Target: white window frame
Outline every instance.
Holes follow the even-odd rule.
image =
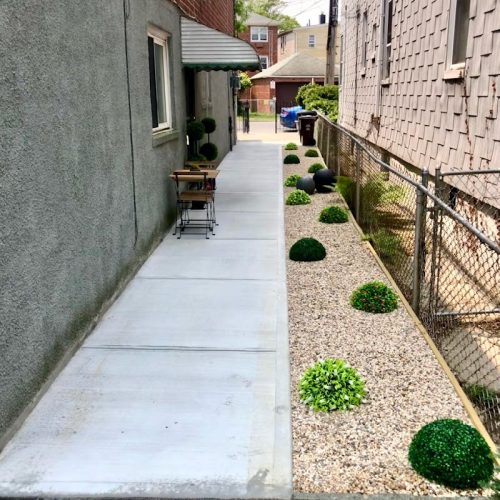
[[[264,26],[252,26],[251,29],[250,38],[252,42],[268,42],[268,27]]]
[[[268,68],[269,66],[269,57],[265,55],[259,55],[259,59],[260,59],[263,70]],[[263,61],[264,59],[265,61],[265,68],[263,62]]]
[[[383,18],[382,43],[382,84],[385,85],[390,83],[390,67],[393,56],[392,49],[393,19],[391,14],[394,8],[394,0],[383,0]],[[391,18],[391,36],[389,40],[389,18]]]
[[[147,35],[153,39],[153,43],[163,47],[163,79],[164,83],[163,94],[165,106],[164,113],[166,121],[159,123],[157,127],[153,127],[153,132],[157,132],[161,130],[172,128],[172,109],[171,100],[170,79],[169,56],[169,34],[153,26],[148,26]]]
[[[461,0],[450,0],[449,22],[448,27],[448,41],[446,65],[447,70],[445,76],[450,78],[463,76],[463,71],[465,68],[465,59],[456,63],[453,63],[455,48],[455,34],[457,27],[456,25],[457,21],[457,3]],[[467,48],[468,33],[464,34],[466,38],[466,46]],[[470,9],[470,3],[468,8]],[[469,17],[470,15],[470,10],[469,11]]]
[[[308,36],[308,47],[311,48],[315,48],[316,46],[316,36],[313,34],[309,35]]]

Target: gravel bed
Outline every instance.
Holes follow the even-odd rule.
[[[371,314],[353,309],[349,303],[350,294],[359,285],[374,279],[389,283],[351,222],[343,224],[325,224],[318,222],[319,210],[331,204],[345,205],[339,193],[313,194],[311,205],[285,206],[286,249],[302,237],[314,237],[323,243],[327,250],[327,258],[321,262],[303,263],[287,260],[291,380],[294,492],[299,493],[403,493],[417,495],[475,495],[470,491],[458,492],[430,483],[413,472],[407,461],[407,450],[412,437],[423,425],[437,418],[456,418],[468,421],[466,413],[459,399],[418,330],[402,305],[394,312],[387,314]],[[366,402],[351,412],[314,413],[299,401],[297,384],[303,371],[315,362],[329,357],[344,359],[350,363],[365,380],[367,393]],[[298,155],[301,159],[300,165],[284,165],[284,178],[293,173],[306,174],[309,165],[322,159],[303,157],[306,148],[299,146]],[[285,188],[285,197],[293,188]]]

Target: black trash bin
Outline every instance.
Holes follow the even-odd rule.
[[[313,110],[311,111],[299,111],[297,115],[299,134],[303,146],[313,146],[317,143],[314,138],[314,130],[315,122],[317,119],[317,112]]]

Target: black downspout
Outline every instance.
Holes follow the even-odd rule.
[[[135,168],[135,164],[132,121],[131,99],[130,84],[128,50],[128,43],[127,20],[130,14],[130,5],[129,0],[123,0],[124,24],[125,51],[126,73],[129,119],[129,135],[130,139],[131,161],[132,190],[133,194],[134,229],[134,247],[135,249],[138,239],[138,223],[137,212],[136,191]]]

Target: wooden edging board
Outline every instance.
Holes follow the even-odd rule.
[[[401,302],[417,328],[429,346],[441,368],[449,380],[462,403],[472,423],[480,433],[490,448],[497,464],[500,464],[500,458],[496,456],[497,448],[495,444],[478,415],[472,404],[466,395],[461,386],[424,326],[416,315],[386,267],[372,246],[368,241],[363,241],[364,245],[372,255],[399,297]],[[365,236],[361,228],[349,210],[350,219],[362,239]]]

